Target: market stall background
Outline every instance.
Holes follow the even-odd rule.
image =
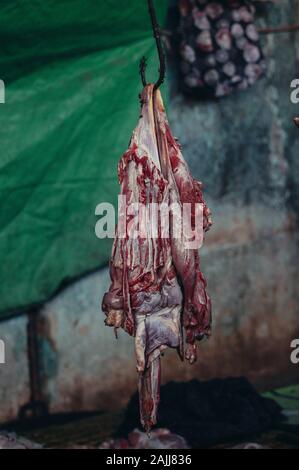
[[[137,66],[142,55],[149,56],[152,77],[157,78],[157,58],[146,5],[139,1],[127,2],[111,0],[103,2],[73,0],[71,10],[68,1],[42,1],[12,1],[0,8],[1,41],[0,76],[6,83],[6,103],[0,106],[1,136],[0,182],[1,198],[0,220],[1,288],[0,314],[3,320],[10,313],[21,313],[32,304],[42,304],[39,325],[39,341],[43,390],[52,411],[106,410],[124,407],[137,386],[132,340],[122,333],[117,344],[113,340],[113,333],[105,328],[100,308],[101,298],[109,283],[107,267],[100,269],[109,259],[111,241],[99,241],[94,234],[96,204],[103,201],[115,202],[118,191],[116,164],[127,144],[139,114],[138,94],[142,90]],[[246,375],[261,391],[298,382],[298,367],[290,362],[290,341],[299,337],[299,282],[298,251],[299,167],[298,160],[299,134],[292,121],[298,110],[290,100],[290,84],[299,68],[298,32],[263,36],[262,42],[268,68],[267,75],[249,90],[218,101],[201,102],[182,96],[177,85],[175,56],[168,67],[168,84],[170,88],[169,117],[195,177],[203,181],[215,223],[202,254],[202,261],[214,307],[214,336],[201,346],[200,360],[193,368],[180,364],[171,352],[165,357],[163,381]],[[1,422],[14,418],[20,407],[29,400],[28,363],[26,353],[26,315],[0,323],[0,337],[6,341],[7,364],[0,369],[0,418]],[[288,24],[299,21],[299,3],[295,0],[283,0],[275,4],[265,3],[257,19],[261,26]],[[53,297],[58,288],[87,272],[97,271],[72,284]],[[161,25],[166,12],[167,2],[158,1],[157,6]]]

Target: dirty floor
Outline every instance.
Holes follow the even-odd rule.
[[[113,435],[123,420],[124,412],[118,411],[119,412],[91,414],[92,413],[79,414],[75,416],[61,415],[57,417],[51,417],[45,425],[29,429],[28,426],[15,423],[4,428],[9,431],[13,431],[22,436],[35,442],[42,444],[47,448],[98,448],[101,443]],[[299,449],[299,385],[295,385],[289,387],[269,392],[264,395],[277,401],[283,409],[283,413],[286,419],[284,423],[276,426],[278,427],[260,435],[254,435],[243,437],[239,440],[221,443],[213,448],[218,449],[225,449],[234,447],[242,444],[245,442],[255,442],[267,448],[278,449]]]

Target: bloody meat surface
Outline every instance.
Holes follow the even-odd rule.
[[[142,424],[147,432],[156,424],[160,390],[161,364],[161,353],[166,347],[176,348],[181,359],[186,358],[191,364],[195,362],[197,353],[196,342],[211,335],[211,302],[206,290],[206,282],[200,269],[199,250],[190,245],[191,235],[184,225],[178,231],[175,225],[177,208],[190,207],[190,227],[199,239],[201,234],[211,227],[211,216],[203,198],[201,183],[193,179],[181,152],[179,144],[171,132],[159,90],[155,91],[153,85],[147,85],[141,95],[141,117],[132,137],[129,148],[120,161],[118,171],[121,195],[126,196],[127,208],[137,203],[146,207],[154,203],[163,207],[177,207],[165,214],[160,211],[148,220],[148,215],[144,216],[138,227],[142,227],[142,235],[130,236],[135,215],[128,211],[121,223],[126,227],[125,236],[116,233],[110,265],[111,287],[104,297],[102,308],[106,315],[106,326],[123,329],[135,338],[135,347],[139,380],[140,412]],[[196,226],[197,208],[201,208],[201,227]],[[168,237],[164,236],[165,230],[165,217],[168,230]],[[185,335],[185,347],[183,339]]]

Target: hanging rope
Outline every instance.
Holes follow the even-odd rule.
[[[166,59],[164,50],[162,40],[161,30],[158,23],[157,18],[156,12],[154,6],[153,0],[148,0],[148,7],[151,19],[152,26],[154,38],[155,38],[158,52],[160,66],[159,71],[159,80],[155,83],[154,90],[157,90],[161,86],[165,79],[166,69]],[[146,73],[147,61],[145,57],[143,57],[140,63],[140,73],[143,85],[143,87],[147,85],[146,77]]]

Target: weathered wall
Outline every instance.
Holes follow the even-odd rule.
[[[231,375],[245,375],[263,389],[297,380],[299,369],[289,361],[291,339],[299,337],[299,274],[298,251],[299,243],[297,214],[299,206],[299,163],[298,159],[299,133],[292,124],[292,118],[299,111],[290,102],[290,81],[299,74],[298,65],[299,61],[298,34],[283,34],[264,37],[265,50],[268,60],[268,76],[250,90],[214,103],[191,102],[178,95],[171,101],[170,118],[175,133],[182,143],[185,155],[195,175],[204,181],[208,200],[214,215],[214,226],[207,238],[207,243],[202,252],[202,264],[209,283],[209,290],[214,304],[214,334],[211,340],[202,344],[199,363],[192,367],[181,363],[173,352],[167,352],[163,367],[163,381]],[[49,400],[52,411],[94,409],[124,405],[136,387],[136,378],[132,339],[122,333],[117,343],[111,330],[105,328],[100,311],[100,300],[109,283],[107,269],[73,284],[45,306],[40,323],[40,342],[43,361],[44,391]],[[20,405],[28,400],[28,375],[25,351],[25,318],[19,318],[0,325],[0,337],[5,339],[7,344],[7,364],[0,367],[0,422],[12,418]],[[283,0],[275,6],[268,6],[260,22],[270,24],[292,23],[299,18],[299,1]]]

